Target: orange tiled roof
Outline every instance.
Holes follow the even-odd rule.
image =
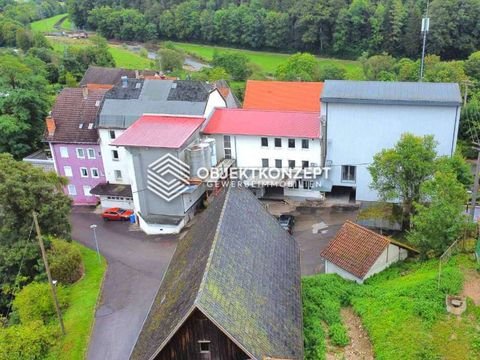
[[[361,279],[365,276],[385,249],[390,243],[390,239],[352,222],[348,220],[341,228],[325,250],[321,254],[322,257]]]
[[[304,111],[311,111],[320,112],[320,97],[324,84],[321,82],[296,82],[268,81],[248,80],[247,82],[243,107],[247,109],[279,110]]]

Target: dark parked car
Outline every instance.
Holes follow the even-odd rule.
[[[291,234],[292,234],[293,227],[295,223],[295,219],[293,215],[281,215],[279,218],[279,222],[282,227]]]
[[[119,208],[109,208],[102,213],[102,216],[105,221],[128,221],[133,213],[133,211],[131,210],[127,210]]]

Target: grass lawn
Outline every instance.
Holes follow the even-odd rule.
[[[61,24],[61,28],[67,30],[72,30],[73,28],[73,24],[68,16]]]
[[[68,287],[69,293],[69,307],[64,313],[64,321],[67,334],[64,338],[60,338],[57,344],[51,350],[48,359],[53,360],[80,360],[85,359],[94,319],[95,306],[100,293],[102,281],[106,270],[106,262],[102,257],[99,263],[96,252],[77,244],[76,245],[81,252],[85,269],[84,277],[74,284]]]
[[[449,360],[476,359],[480,358],[480,333],[477,328],[480,318],[480,308],[469,301],[467,312],[460,317],[447,314],[445,307],[445,294],[458,294],[462,289],[465,273],[475,271],[475,262],[465,255],[457,255],[444,267],[440,289],[437,287],[438,262],[434,260],[423,263],[409,263],[399,264],[370,279],[363,286],[345,281],[334,275],[321,275],[311,276],[303,278],[304,317],[306,352],[305,359],[325,359],[328,342],[341,348],[345,333],[339,309],[344,306],[351,306],[360,317],[370,337],[376,360],[411,359],[442,359]]]
[[[239,52],[248,56],[251,62],[256,64],[266,73],[271,75],[275,73],[276,67],[286,61],[290,54],[277,53],[228,48],[205,45],[186,43],[175,42],[174,45],[188,53],[206,61],[211,61],[215,50],[222,52]],[[363,78],[362,68],[358,61],[345,60],[317,57],[320,65],[325,65],[333,63],[344,67],[347,73],[347,78],[354,80]]]
[[[31,27],[33,31],[42,32],[52,32],[56,30],[54,27],[59,21],[68,17],[67,13],[63,14],[62,14],[47,18],[37,21],[31,23]]]

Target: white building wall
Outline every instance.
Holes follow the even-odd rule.
[[[452,155],[455,149],[458,127],[459,108],[442,106],[382,105],[372,104],[322,103],[322,115],[326,115],[327,121],[327,143],[326,160],[333,164],[330,176],[334,186],[356,186],[356,194],[357,200],[373,201],[378,200],[378,194],[369,188],[371,178],[367,168],[372,161],[374,155],[384,149],[393,147],[398,141],[403,133],[409,132],[418,136],[433,135],[438,144],[436,149],[439,155]],[[356,165],[356,183],[342,182],[341,175],[341,165]]]
[[[211,92],[205,108],[204,115],[204,117],[209,118],[212,114],[215,108],[224,108],[227,106],[225,101],[221,95],[218,90],[215,90]]]
[[[125,131],[120,129],[99,129],[100,145],[106,180],[107,182],[119,184],[131,184],[131,178],[129,168],[129,164],[131,160],[131,154],[123,147],[109,145],[115,140],[110,138],[110,131],[115,131],[116,139]],[[115,170],[120,170],[122,175],[122,179],[120,182],[115,176]],[[114,160],[112,150],[118,150],[119,160]]]
[[[354,281],[360,284],[363,283],[363,280],[355,276],[347,271],[343,269],[331,262],[327,260],[325,262],[325,273],[328,274],[336,274],[345,279],[348,280]]]

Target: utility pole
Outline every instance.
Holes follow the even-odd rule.
[[[38,222],[37,215],[34,210],[32,213],[38,240],[40,247],[45,268],[52,293],[53,298],[56,311],[59,321],[61,329],[63,335],[67,334],[66,333],[62,317],[62,315],[58,301],[55,284],[53,282],[50,271],[44,245],[43,240],[41,236],[40,228]]]
[[[426,48],[426,44],[427,34],[429,30],[429,24],[430,20],[428,16],[429,1],[427,1],[427,5],[425,17],[422,20],[421,32],[423,33],[423,38],[422,55],[421,62],[420,77],[420,81],[423,81],[424,73],[424,65]]]

